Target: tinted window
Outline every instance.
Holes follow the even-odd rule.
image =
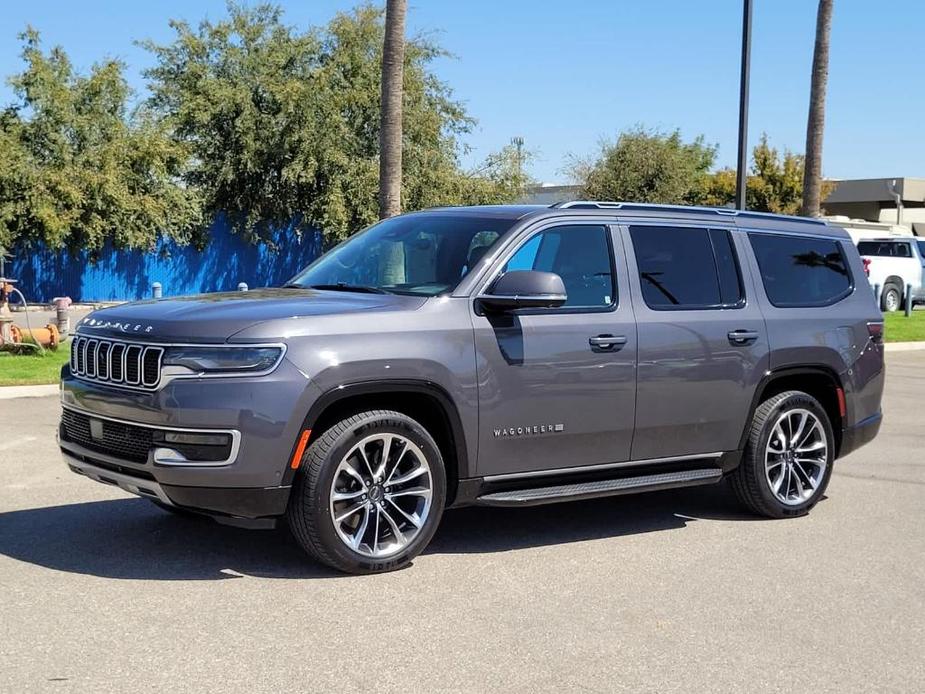
[[[750,234],[750,239],[760,268],[765,289],[772,304],[782,307],[827,305],[835,302],[850,293],[851,281],[844,257],[838,243],[832,240],[765,234]]]
[[[640,283],[644,299],[649,307],[659,310],[732,307],[740,303],[743,297],[738,266],[730,235],[727,231],[690,228],[633,226],[630,230],[640,276]]]
[[[924,258],[925,258],[925,241],[918,241],[917,243],[919,250],[920,255]]]
[[[908,258],[913,256],[911,250],[909,243],[901,243],[886,241],[863,241],[858,243],[858,250],[860,255],[869,256],[902,257]]]
[[[534,236],[521,246],[505,265],[504,270],[536,270],[556,273],[563,279],[567,293],[566,307],[604,307],[614,304],[614,277],[607,228],[602,226],[575,225],[550,228]]]

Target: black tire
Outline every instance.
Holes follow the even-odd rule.
[[[737,498],[752,512],[770,518],[780,518],[802,516],[809,512],[822,497],[830,480],[834,461],[834,437],[830,420],[821,404],[813,397],[801,391],[786,391],[764,401],[754,413],[742,461],[729,477]],[[784,413],[796,409],[804,409],[815,415],[822,427],[827,445],[825,456],[826,465],[818,485],[810,497],[802,503],[791,505],[784,503],[775,496],[765,468],[765,452],[775,424]]]
[[[446,492],[445,466],[437,444],[425,428],[412,418],[395,411],[375,410],[358,413],[336,423],[314,440],[304,453],[294,483],[287,510],[287,521],[294,536],[302,548],[317,561],[346,573],[363,574],[387,572],[406,566],[427,546],[437,528],[444,508]],[[367,556],[348,547],[338,534],[331,516],[331,491],[337,467],[354,446],[366,437],[377,433],[401,435],[416,445],[428,460],[432,493],[429,511],[425,520],[411,541],[396,554],[380,558]]]
[[[898,311],[902,308],[903,300],[903,292],[901,288],[894,283],[889,283],[884,286],[881,295],[881,310],[886,313]]]

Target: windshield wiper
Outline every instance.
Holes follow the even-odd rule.
[[[319,290],[342,291],[377,294],[388,294],[389,292],[378,287],[363,285],[357,285],[340,282],[335,284],[322,284],[310,285],[304,288]]]

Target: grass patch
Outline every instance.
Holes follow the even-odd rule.
[[[59,346],[57,351],[48,350],[42,355],[35,353],[14,354],[0,351],[0,386],[23,385],[53,384],[59,382],[61,366],[69,361],[69,341]]]
[[[912,311],[912,316],[906,318],[903,312],[888,313],[884,315],[885,325],[885,342],[925,341],[925,310]]]

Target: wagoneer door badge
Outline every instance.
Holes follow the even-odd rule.
[[[495,428],[493,431],[494,437],[498,438],[513,437],[520,437],[556,433],[560,433],[564,431],[564,424],[560,423],[554,424],[533,425],[503,428]]]

